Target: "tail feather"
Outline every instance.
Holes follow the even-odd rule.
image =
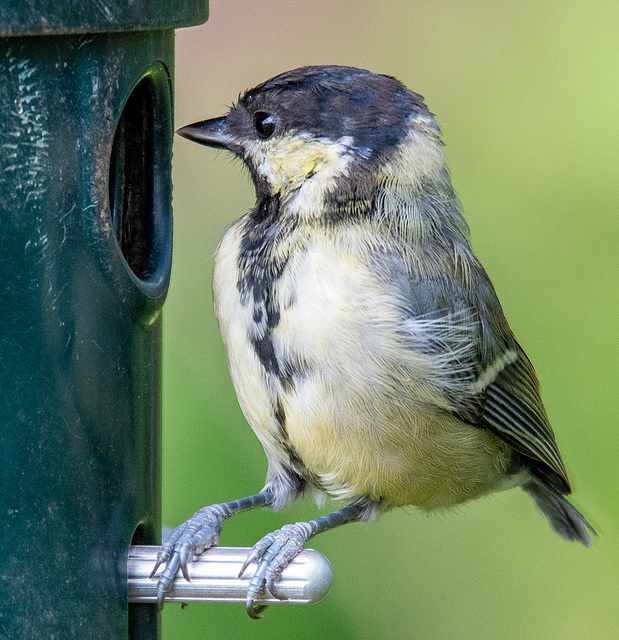
[[[523,489],[531,496],[540,512],[546,517],[552,529],[563,538],[568,541],[578,541],[587,547],[591,546],[591,534],[597,535],[593,528],[584,517],[567,499],[552,488],[538,481],[533,480],[523,485]]]

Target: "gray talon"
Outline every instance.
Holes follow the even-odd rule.
[[[166,563],[165,567],[158,580],[158,588],[157,605],[160,612],[163,608],[166,594],[168,593],[179,570],[186,581],[190,581],[188,565],[193,559],[194,555],[198,555],[208,548],[217,545],[221,529],[226,515],[221,505],[214,505],[202,509],[194,514],[190,519],[176,528],[162,546],[151,574],[152,578],[161,564]]]
[[[266,535],[253,546],[242,569],[241,574],[253,560],[258,560],[258,566],[250,582],[247,593],[247,611],[250,617],[257,619],[264,606],[254,606],[254,601],[258,595],[265,587],[277,599],[284,600],[288,599],[279,593],[275,585],[278,578],[282,571],[302,550],[306,542],[311,538],[315,528],[307,523],[297,523],[284,526],[278,530]]]
[[[260,605],[254,606],[253,600],[248,600],[246,606],[247,612],[250,618],[257,620],[261,618],[261,614],[267,607],[267,605]]]
[[[288,600],[288,597],[281,594],[278,590],[276,586],[276,578],[266,578],[266,587],[272,596],[282,601]]]
[[[163,608],[166,594],[168,593],[179,570],[186,580],[190,582],[188,567],[193,558],[209,548],[217,545],[222,528],[224,519],[242,512],[271,504],[274,496],[268,487],[257,494],[237,500],[205,507],[196,512],[191,518],[177,527],[162,545],[150,576],[152,578],[160,566],[165,563],[165,567],[158,579],[157,592],[157,604],[159,612]],[[264,607],[252,608],[252,612],[256,617]],[[240,574],[253,559],[248,558]]]

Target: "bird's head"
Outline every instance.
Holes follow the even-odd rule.
[[[438,124],[420,96],[392,77],[350,67],[334,66],[312,66],[285,72],[246,92],[225,116],[191,124],[177,131],[181,136],[205,145],[230,151],[243,160],[250,172],[259,198],[278,195],[289,211],[308,216],[319,216],[339,203],[369,203],[383,188],[405,200],[434,182],[449,182]]]

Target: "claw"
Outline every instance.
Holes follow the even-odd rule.
[[[173,546],[171,546],[171,542],[172,536],[171,536],[163,543],[161,548],[157,555],[156,561],[152,571],[151,572],[149,578],[153,578],[158,569],[163,563],[168,561],[171,556],[173,550]],[[176,539],[181,536],[174,536],[176,537],[172,540],[172,544],[176,542]],[[176,528],[180,530],[180,527]],[[176,533],[176,529],[175,531],[172,533]],[[184,526],[185,522],[184,524],[180,526]]]
[[[158,587],[157,600],[157,611],[160,612],[163,610],[164,605],[165,601],[166,591],[159,588]]]
[[[246,609],[248,614],[251,619],[257,620],[261,618],[261,614],[267,607],[267,605],[260,605],[254,606],[253,600],[248,599],[246,605]]]
[[[163,558],[159,557],[161,556],[161,552],[159,552],[154,566],[153,569],[149,575],[149,578],[152,579],[159,567],[162,563],[163,562]]]
[[[253,561],[259,559],[260,555],[254,546],[243,563],[238,575],[238,578],[242,578],[242,577],[246,570]]]
[[[189,577],[188,568],[188,561],[193,560],[193,553],[191,553],[192,558],[189,558],[190,550],[188,547],[183,547],[179,553],[179,565],[181,572],[183,576],[186,581],[191,582]]]
[[[239,573],[239,579],[243,575],[248,566],[255,560],[261,560],[267,551],[271,546],[275,540],[276,536],[280,533],[280,529],[266,535],[253,546]]]
[[[176,575],[180,571],[185,580],[190,581],[188,566],[194,556],[217,544],[225,515],[220,505],[214,505],[210,507],[206,507],[195,513],[193,517],[175,529],[163,545],[157,556],[156,563],[150,575],[152,579],[161,564],[166,563],[164,570],[159,577],[157,591],[157,605],[159,612],[163,608],[166,594],[170,589]]]
[[[266,578],[266,587],[273,597],[277,598],[281,601],[285,601],[289,599],[288,597],[281,594],[276,587],[276,583],[274,578]]]
[[[224,520],[236,514],[272,504],[274,498],[272,490],[266,486],[260,493],[233,501],[212,505],[199,510],[188,520],[176,528],[163,544],[149,577],[154,577],[160,566],[165,563],[165,567],[159,577],[157,588],[157,605],[159,612],[163,608],[166,596],[179,570],[185,579],[190,582],[188,566],[195,556],[212,547],[217,545]],[[257,543],[250,552],[239,573],[240,578],[248,567],[255,559],[260,561],[256,574],[251,579],[247,595],[247,608],[249,616],[257,619],[267,605],[254,606],[253,602],[266,583],[268,578],[271,582],[271,589],[275,589],[272,584],[281,570],[299,551],[296,551],[281,563],[281,567],[273,573],[269,569],[275,557],[269,549],[273,544],[279,531],[267,536]]]
[[[238,575],[242,575],[251,562],[258,559],[258,565],[250,581],[247,592],[247,611],[249,616],[254,619],[258,618],[265,605],[254,606],[254,601],[265,587],[277,599],[284,600],[288,599],[278,592],[276,582],[282,571],[300,552],[307,541],[311,536],[312,531],[310,527],[304,523],[299,523],[292,525],[286,525],[281,529],[266,535],[253,546]]]

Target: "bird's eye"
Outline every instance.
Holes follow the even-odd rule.
[[[275,129],[275,120],[273,116],[267,112],[261,111],[257,111],[254,115],[253,119],[255,128],[259,136],[264,139],[269,138],[273,133]]]

